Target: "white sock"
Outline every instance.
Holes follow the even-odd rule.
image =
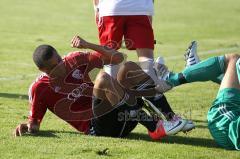
[[[148,74],[154,82],[155,85],[159,84],[158,83],[158,78],[156,73],[154,69],[154,59],[148,58],[143,59],[145,60],[138,61],[140,62],[140,66],[146,74]],[[151,84],[150,81],[146,81],[142,86],[138,87],[138,91],[139,90],[146,88],[146,86]],[[156,94],[155,97],[157,99],[161,98],[164,95],[160,94]]]
[[[104,67],[104,71],[108,74],[113,78],[116,79],[117,78],[117,74],[119,70],[120,66],[121,65],[105,65]]]
[[[158,82],[157,83],[158,79],[158,78],[154,69],[154,59],[148,58],[143,59],[145,60],[138,61],[140,62],[140,66],[144,72],[150,76],[156,85]]]

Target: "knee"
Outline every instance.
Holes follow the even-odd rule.
[[[127,62],[120,67],[117,77],[117,81],[122,85],[124,85],[124,84],[126,81],[129,75],[129,73],[138,69],[138,65],[135,63],[131,61],[129,61]]]
[[[132,70],[132,69],[137,67],[138,65],[135,63],[131,61],[129,61],[127,62],[122,65],[121,69],[128,70]]]
[[[232,62],[236,63],[236,62],[240,57],[240,55],[236,54],[227,54],[225,55],[226,63],[227,64],[228,64]]]
[[[132,71],[132,67],[133,68],[135,63],[131,61],[129,61],[127,62],[122,65],[121,66],[118,73],[118,77],[117,75],[118,78],[123,77],[126,75],[127,75],[127,74],[131,69]]]
[[[97,88],[102,88],[107,84],[108,84],[111,79],[110,75],[109,75],[105,72],[100,72],[97,76],[95,80],[94,87]]]

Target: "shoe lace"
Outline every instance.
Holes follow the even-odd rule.
[[[184,59],[186,62],[189,58],[190,51],[189,47],[186,51],[186,53],[184,55]]]
[[[159,78],[164,79],[166,75],[167,75],[169,71],[166,65],[162,64],[158,64],[158,66],[156,68],[157,73],[158,77],[161,77]]]

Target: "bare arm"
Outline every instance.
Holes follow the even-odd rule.
[[[121,63],[124,59],[124,54],[117,51],[113,49],[107,48],[109,47],[97,45],[86,41],[78,36],[76,36],[72,39],[71,44],[71,46],[77,48],[85,48],[93,50],[103,55],[103,60],[104,64],[117,64]]]

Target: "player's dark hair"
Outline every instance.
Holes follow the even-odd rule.
[[[38,68],[42,68],[46,66],[46,61],[50,59],[53,56],[54,52],[57,52],[52,46],[48,45],[41,45],[39,46],[35,49],[35,50],[33,54],[33,60],[35,64],[36,64]]]

